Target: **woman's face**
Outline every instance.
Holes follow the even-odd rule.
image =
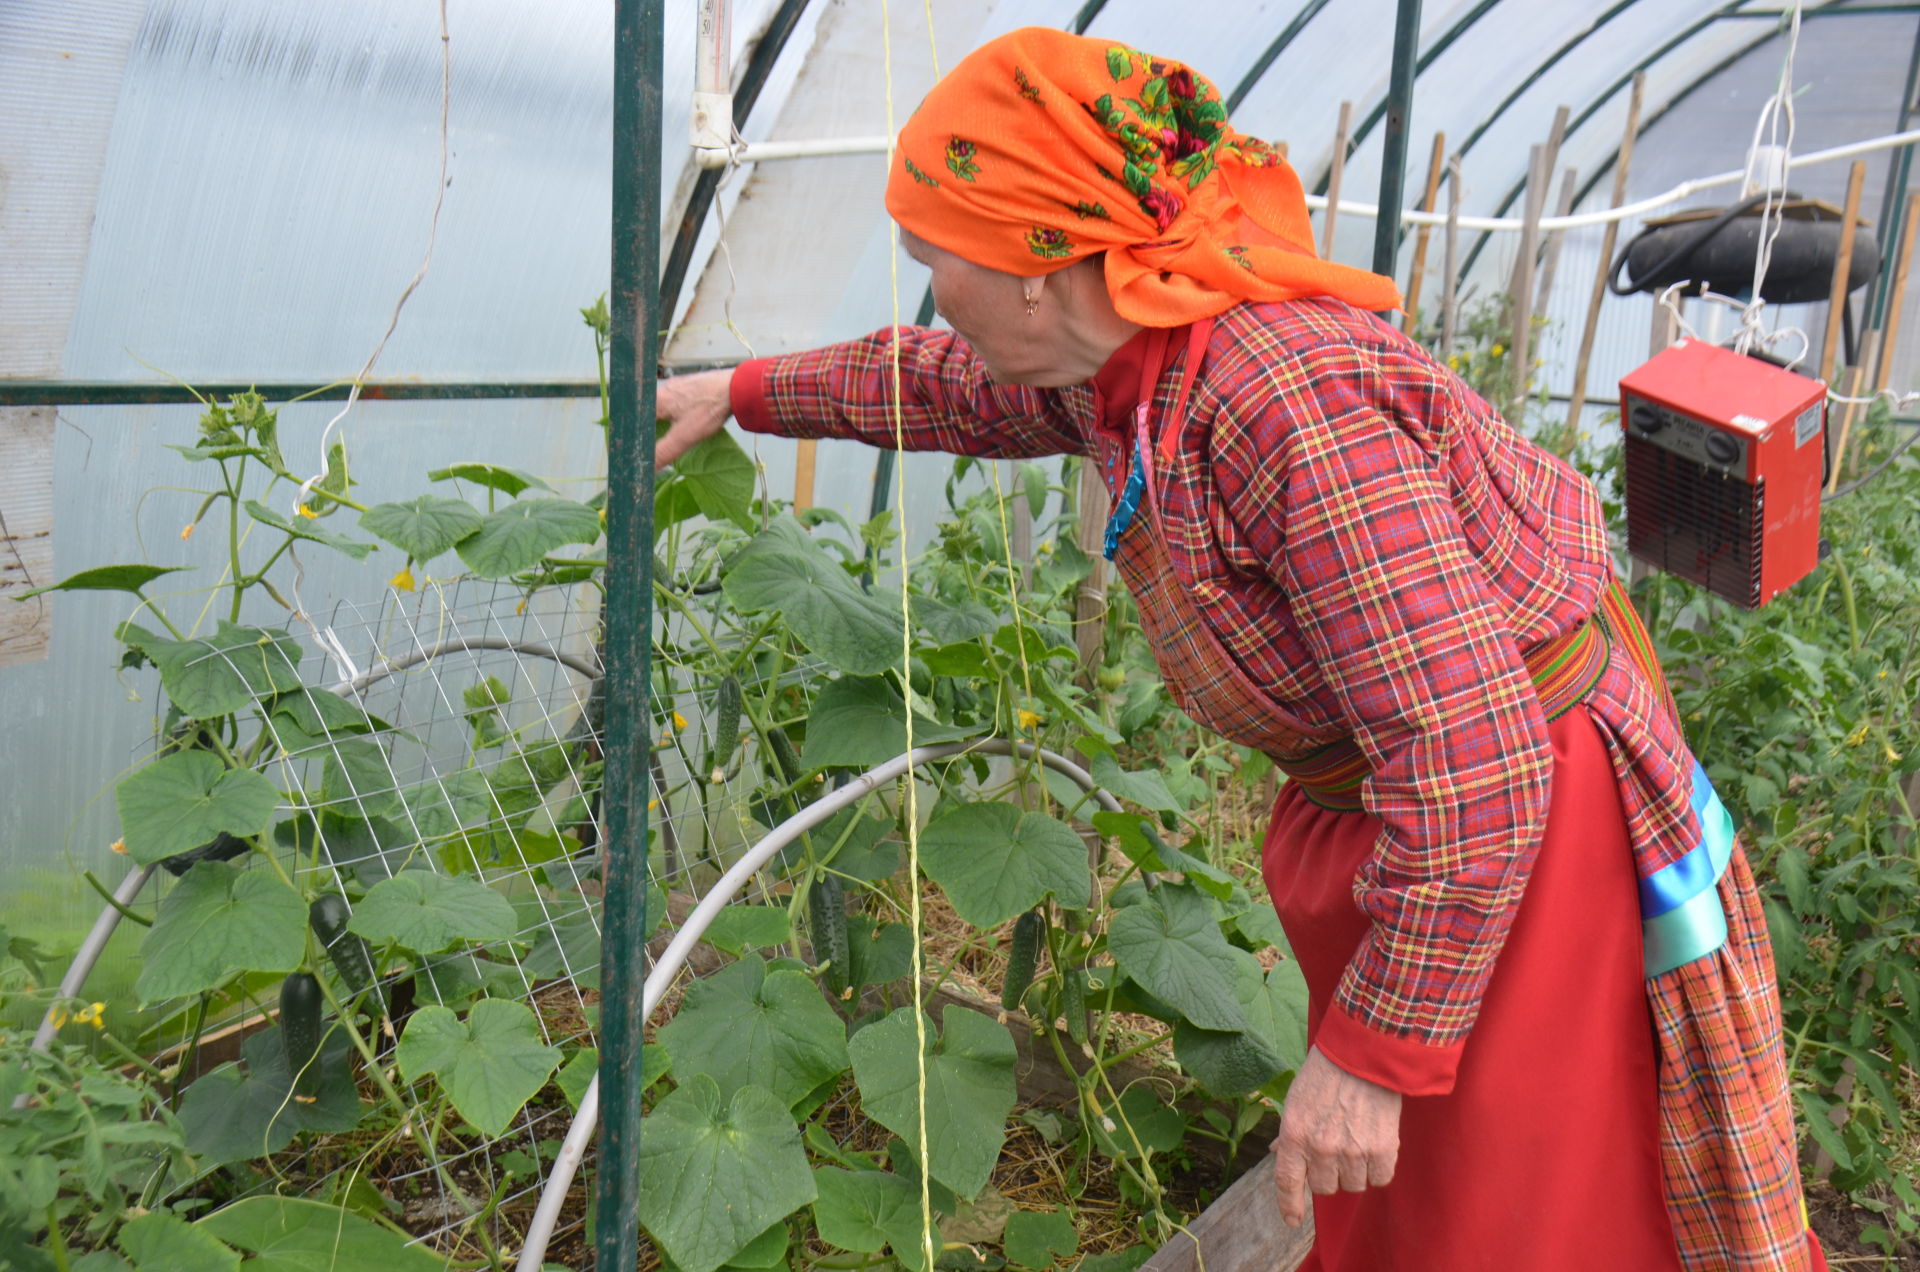
[[[1034,313],[1028,314],[1025,296],[1033,281],[976,265],[901,228],[901,243],[910,256],[931,269],[931,288],[936,310],[981,358],[995,382],[1049,387],[1082,382],[1086,377],[1066,371],[1068,345],[1066,325],[1071,321],[1058,289],[1038,288],[1041,297]]]

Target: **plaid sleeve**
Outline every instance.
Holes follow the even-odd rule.
[[[1373,769],[1361,798],[1383,825],[1376,848],[1353,882],[1356,901],[1372,928],[1345,971],[1316,1040],[1323,1053],[1344,1069],[1411,1095],[1447,1092],[1520,897],[1544,826],[1553,758],[1537,696],[1466,541],[1445,477],[1445,419],[1426,421],[1397,401],[1374,353],[1339,344],[1270,362],[1250,414],[1215,436],[1216,479],[1228,516],[1283,592],[1306,645]]]
[[[1085,452],[1085,442],[1053,394],[1038,389],[994,384],[970,347],[948,330],[902,326],[818,350],[747,362],[736,369],[731,391],[733,415],[747,431],[801,438],[847,438],[890,448],[896,445],[893,360],[896,330],[899,338],[898,391],[904,448],[985,457],[1028,457]]]

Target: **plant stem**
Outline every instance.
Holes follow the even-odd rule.
[[[1845,566],[1843,553],[1835,552],[1831,557],[1841,581],[1842,596],[1850,638],[1850,649],[1857,654],[1862,646],[1862,641],[1855,592],[1850,573]]]
[[[241,565],[239,551],[239,491],[234,479],[228,472],[225,462],[221,460],[220,467],[226,488],[228,531],[229,567],[232,580],[233,595],[229,621],[237,623],[240,617],[242,601],[247,585]]]
[[[143,927],[152,927],[153,920],[134,912],[116,898],[93,874],[90,870],[83,870],[83,879],[114,909],[124,918]]]
[[[61,1231],[55,1203],[50,1202],[47,1207],[47,1218],[49,1229],[49,1241],[55,1265],[59,1272],[69,1272],[70,1266],[68,1262],[64,1235]]]
[[[102,1041],[110,1048],[148,1077],[157,1082],[164,1082],[167,1078],[160,1070],[135,1052],[113,1034],[103,1028],[101,1032]]]
[[[267,572],[293,544],[297,536],[288,535],[286,539],[259,568],[245,579],[245,585],[250,586],[263,580]]]

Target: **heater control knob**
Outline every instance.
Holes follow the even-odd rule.
[[[1651,436],[1665,427],[1667,420],[1659,409],[1647,403],[1638,403],[1632,407],[1629,418],[1633,431],[1644,436]]]
[[[1708,460],[1723,467],[1733,465],[1740,458],[1740,448],[1738,442],[1722,433],[1709,431],[1704,438],[1704,447]]]

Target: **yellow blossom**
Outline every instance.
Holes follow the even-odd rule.
[[[416,591],[416,583],[409,566],[404,567],[389,580],[389,586],[401,591],[412,592]]]
[[[1501,356],[1505,351],[1505,347],[1497,343],[1491,346],[1489,350],[1490,356],[1497,357]]]
[[[524,615],[527,602],[523,598],[517,605],[515,611],[516,616]]]
[[[80,1008],[73,1016],[74,1023],[91,1024],[98,1030],[104,1030],[104,1002],[94,1002]]]
[[[1042,717],[1038,713],[1025,709],[1020,709],[1017,713],[1017,719],[1019,727],[1024,730],[1036,729],[1042,722]]]
[[[317,519],[320,514],[305,503],[301,503],[296,507],[296,511],[300,516],[311,519]]]
[[[183,527],[179,537],[183,541],[189,540],[194,533],[198,522],[190,523]]]
[[[1847,746],[1859,746],[1865,741],[1869,728],[1869,722],[1864,721],[1846,738]]]
[[[120,855],[127,855],[127,850],[124,843],[124,839],[117,839],[109,845],[111,851]]]
[[[1463,365],[1460,356],[1456,354],[1448,357],[1447,361],[1449,368],[1455,371],[1459,371]]]
[[[64,1027],[69,1019],[69,1015],[64,1005],[56,1004],[49,1009],[48,1017],[50,1021],[56,1029]]]
[[[1897,763],[1901,761],[1903,757],[1901,754],[1895,751],[1887,744],[1883,744],[1883,749],[1886,760],[1890,763]]]
[[[648,812],[657,811],[659,806],[659,802],[657,798],[648,800],[647,808]]]
[[[673,727],[675,731],[684,731],[688,726],[688,720],[683,714],[676,710],[672,714]]]

